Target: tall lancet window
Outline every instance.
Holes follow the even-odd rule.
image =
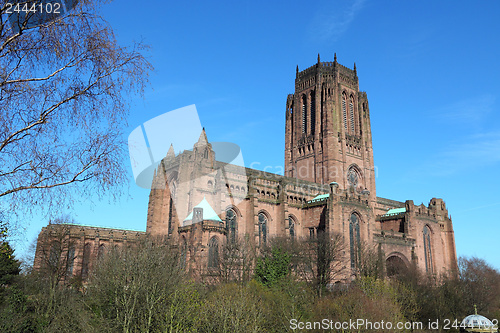
[[[267,227],[268,229],[267,222],[267,218],[265,214],[263,213],[259,213],[258,217],[259,229],[259,246],[264,245],[266,244],[267,240]]]
[[[347,125],[347,119],[346,102],[346,95],[344,92],[342,95],[342,107],[343,119],[344,127],[347,133],[348,126]]]
[[[360,244],[360,232],[359,219],[358,215],[352,213],[350,219],[349,227],[350,247],[351,269],[354,270],[356,269],[359,258]]]
[[[69,249],[67,255],[67,274],[68,276],[72,276],[73,274],[74,263],[75,255],[75,248],[72,244]]]
[[[355,126],[354,109],[354,100],[352,94],[350,97],[349,109],[350,119],[350,125],[351,133],[354,134],[355,134]]]
[[[187,254],[188,248],[186,239],[183,236],[182,240],[180,262],[180,266],[183,270],[184,269],[186,268],[187,258]]]
[[[173,200],[171,196],[169,203],[169,207],[168,224],[168,235],[172,234],[173,230]]]
[[[229,208],[226,212],[226,225],[228,238],[228,242],[235,243],[236,239],[237,227],[236,214],[234,210]]]
[[[295,222],[291,215],[288,219],[289,227],[289,231],[290,237],[293,241],[295,238]]]
[[[83,252],[82,265],[81,275],[83,279],[86,279],[88,277],[90,260],[91,250],[91,246],[88,242],[87,244],[85,244]]]
[[[303,95],[302,98],[302,133],[306,133],[307,125],[307,112],[306,107],[307,109],[306,100],[306,95]]]
[[[425,262],[426,272],[432,274],[433,272],[433,262],[432,258],[431,241],[431,233],[430,228],[426,225],[423,230],[424,246],[424,250]]]
[[[210,239],[209,243],[208,264],[208,268],[216,268],[218,267],[219,259],[219,245],[217,237],[216,238],[215,236]]]
[[[316,113],[315,98],[315,92],[313,91],[311,91],[310,100],[310,111],[311,115],[310,116],[311,130],[311,134],[314,134],[315,132]]]

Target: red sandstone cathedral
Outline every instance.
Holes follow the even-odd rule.
[[[296,70],[295,93],[288,95],[286,102],[285,151],[285,176],[250,169],[224,161],[220,143],[209,143],[204,129],[192,150],[185,150],[176,156],[172,146],[155,171],[149,199],[146,231],[142,232],[74,225],[48,225],[39,235],[34,267],[43,267],[45,259],[58,256],[67,261],[66,273],[70,276],[81,276],[85,279],[97,258],[109,248],[139,243],[140,239],[150,236],[168,238],[175,248],[180,248],[186,269],[210,268],[216,265],[220,249],[228,243],[244,238],[258,250],[274,237],[288,237],[292,239],[313,238],[324,232],[340,235],[345,245],[345,265],[352,273],[356,269],[360,244],[371,244],[388,268],[414,265],[422,271],[437,276],[453,272],[457,265],[452,223],[443,199],[432,198],[428,206],[415,204],[410,200],[403,202],[377,197],[376,190],[369,105],[366,92],[360,92],[356,66],[352,70],[338,63],[335,55],[334,62],[321,62],[318,54],[317,63],[302,71]],[[65,242],[66,248],[61,251],[52,251],[55,242]],[[345,279],[353,275],[348,273]]]

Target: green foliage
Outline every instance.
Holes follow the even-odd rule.
[[[143,332],[164,331],[171,327],[174,320],[182,314],[193,313],[196,301],[196,293],[183,287],[184,274],[179,262],[178,253],[167,244],[163,242],[157,243],[146,240],[135,248],[119,249],[110,250],[98,263],[88,285],[87,292],[87,301],[95,314],[103,319],[103,323],[109,326],[110,331],[120,330],[124,332],[130,332],[139,331]],[[188,309],[186,304],[179,306],[184,301],[188,302]]]
[[[199,331],[204,332],[235,332],[233,333],[259,332],[263,331],[264,318],[263,303],[261,299],[262,295],[266,291],[252,283],[241,285],[232,283],[218,286],[214,291],[210,293],[205,301],[201,310],[201,319]]]
[[[202,297],[195,284],[190,282],[189,284],[181,285],[171,294],[166,303],[167,305],[164,310],[165,312],[165,322],[164,326],[165,328],[164,332],[168,333],[179,332],[197,332],[198,330],[200,319],[200,311],[202,307]]]
[[[332,293],[324,297],[318,299],[313,305],[314,321],[320,321],[324,318],[337,322],[348,322],[351,320],[362,319],[373,323],[382,321],[394,323],[406,321],[397,300],[395,291],[388,282],[370,277],[358,279],[353,283],[343,292]],[[369,332],[374,330],[365,330]]]
[[[12,333],[20,332],[39,332],[40,325],[39,324],[33,307],[33,303],[29,300],[24,291],[15,286],[8,289],[4,295],[0,297],[0,332],[14,332]]]
[[[338,323],[360,318],[370,322],[428,322],[428,320],[461,319],[473,312],[474,302],[478,301],[479,313],[494,320],[500,312],[500,273],[478,258],[461,259],[460,274],[438,280],[421,274],[414,267],[389,279],[381,279],[377,275],[359,276],[348,284],[335,286],[333,290],[327,290],[318,296],[316,280],[305,280],[290,272],[292,251],[280,243],[265,249],[255,269],[255,279],[248,282],[212,283],[208,285],[187,280],[175,249],[164,243],[143,242],[135,248],[111,249],[96,263],[90,279],[83,283],[77,278],[57,286],[46,282],[50,279],[41,272],[33,272],[20,276],[0,292],[0,332],[231,332],[289,332],[292,319],[302,322],[318,322],[325,318]]]
[[[255,275],[256,279],[264,285],[270,287],[274,285],[279,282],[283,278],[288,276],[291,270],[290,263],[291,261],[290,254],[284,251],[279,247],[273,247],[270,255],[268,254],[261,258],[258,258],[257,263],[255,270]]]
[[[15,259],[13,255],[14,251],[7,242],[2,242],[4,243],[0,243],[0,286],[10,284],[15,276],[19,275],[20,269],[20,262]]]

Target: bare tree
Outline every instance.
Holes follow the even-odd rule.
[[[292,241],[293,256],[292,257],[293,271],[297,274],[299,278],[308,282],[316,288],[319,294],[321,294],[322,289],[326,287],[333,282],[341,280],[346,270],[344,259],[345,246],[342,236],[334,233],[321,232],[314,238]]]
[[[485,260],[475,257],[468,258],[466,257],[459,257],[459,279],[461,283],[461,290],[464,299],[463,303],[467,305],[470,309],[477,305],[478,310],[491,316],[496,315],[500,312],[500,272],[496,269],[488,264]]]
[[[180,253],[167,242],[160,243],[147,239],[130,248],[110,249],[97,264],[93,273],[90,277],[87,294],[90,302],[96,306],[106,320],[112,326],[125,332],[140,332],[160,331],[159,327],[165,322],[165,312],[169,311],[169,300],[177,288],[185,279],[184,269],[180,263]]]
[[[122,160],[125,152],[122,131],[125,127],[130,94],[144,91],[151,65],[141,54],[145,47],[140,43],[129,49],[118,45],[111,28],[96,12],[105,1],[95,0],[80,0],[75,8],[63,15],[55,16],[48,20],[38,19],[37,24],[32,24],[34,14],[18,15],[16,20],[3,20],[13,8],[4,0],[0,0],[0,7],[0,141],[0,196],[4,202],[9,198],[9,206],[2,209],[43,207],[48,211],[52,205],[69,204],[74,197],[92,193],[102,194],[109,189],[123,183],[125,174]],[[21,6],[46,2],[13,1]]]
[[[207,276],[220,282],[244,282],[248,281],[252,278],[256,255],[255,248],[248,239],[242,238],[236,238],[232,241],[229,239],[219,251],[219,257],[217,261],[217,267],[207,271]]]
[[[383,267],[384,263],[382,259],[381,254],[376,245],[370,244],[366,242],[361,242],[357,247],[357,253],[355,267],[356,268],[355,273],[357,277],[371,277],[377,279],[383,277]]]

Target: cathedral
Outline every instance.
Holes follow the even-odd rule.
[[[209,141],[204,128],[192,150],[185,150],[176,155],[172,146],[154,172],[149,201],[146,230],[142,232],[74,225],[48,225],[39,235],[34,267],[43,267],[46,258],[59,256],[68,262],[65,271],[71,276],[79,275],[85,278],[95,261],[107,248],[137,243],[140,239],[150,236],[168,239],[177,248],[181,249],[182,259],[187,269],[202,268],[210,269],[217,265],[219,253],[228,242],[244,239],[258,250],[275,237],[298,239],[316,238],[320,233],[338,234],[345,244],[344,264],[351,273],[346,275],[346,279],[353,275],[359,260],[359,249],[362,243],[373,247],[384,264],[385,275],[394,274],[395,268],[415,266],[422,272],[437,276],[454,272],[457,266],[453,227],[444,200],[432,197],[428,205],[415,205],[411,199],[404,202],[378,197],[376,191],[369,104],[366,92],[360,91],[356,65],[351,69],[340,64],[335,56],[333,62],[322,62],[318,54],[317,63],[301,71],[296,69],[295,92],[286,97],[285,122],[284,176],[252,169],[231,162],[227,155],[235,147]],[[61,243],[63,238],[70,245],[56,254],[51,250],[55,241]],[[58,241],[56,235],[64,234]]]

